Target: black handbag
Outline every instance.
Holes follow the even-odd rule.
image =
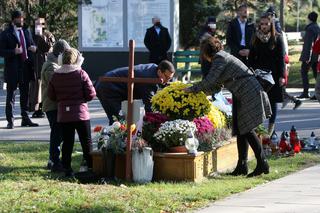
[[[255,69],[253,73],[256,78],[261,85],[264,91],[268,92],[274,86],[275,82],[272,75],[272,71],[271,70],[263,69]]]
[[[255,69],[257,70],[249,69],[248,67],[248,71],[251,70],[252,74],[245,75],[236,77],[235,78],[231,78],[225,81],[224,83],[229,83],[227,82],[233,81],[244,78],[251,77],[255,77],[260,84],[264,91],[267,92],[273,87],[275,83],[272,75],[272,71],[267,69]]]

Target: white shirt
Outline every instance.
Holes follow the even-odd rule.
[[[246,21],[242,22],[238,17],[238,23],[239,21],[242,36],[241,39],[240,45],[245,46],[246,46],[245,39],[245,31]]]
[[[155,27],[157,26],[154,27],[158,35],[159,35],[160,31],[160,27]]]

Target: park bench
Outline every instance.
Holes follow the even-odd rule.
[[[191,63],[195,63],[197,64],[199,63],[199,59],[200,51],[198,50],[186,50],[182,51],[178,51],[174,52],[174,57],[173,59],[176,70],[176,75],[179,81],[181,78],[182,82],[190,82],[191,80],[191,74],[199,73],[200,74],[201,73],[200,64],[199,64],[198,68],[192,68]],[[178,63],[182,63],[185,65],[182,67],[178,66]]]

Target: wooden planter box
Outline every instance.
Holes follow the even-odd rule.
[[[195,155],[191,155],[186,153],[154,153],[154,166],[153,179],[156,180],[190,181],[198,182],[213,172],[224,172],[234,169],[237,163],[238,157],[236,139],[232,138],[228,143],[210,152],[199,152]],[[106,168],[104,159],[101,151],[95,151],[91,153],[93,160],[93,171],[98,175],[104,177],[106,176]],[[125,179],[125,154],[115,156],[115,177],[121,179]],[[253,152],[250,147],[248,154],[248,159],[254,158]]]
[[[154,180],[163,180],[186,181],[192,181],[196,182],[200,181],[211,173],[214,172],[225,172],[234,169],[236,165],[238,160],[238,156],[236,140],[237,139],[233,138],[228,143],[210,152],[198,152],[197,155],[190,155],[186,153],[154,153],[154,172],[153,176]],[[253,152],[250,147],[248,154],[248,159],[252,159],[254,156]]]

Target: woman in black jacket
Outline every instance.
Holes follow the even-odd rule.
[[[252,67],[254,69],[264,69],[271,70],[273,78],[274,78],[275,84],[272,88],[268,93],[269,98],[272,111],[272,115],[269,120],[269,124],[268,131],[271,135],[275,126],[275,122],[277,114],[277,103],[283,102],[282,90],[285,80],[285,60],[284,62],[285,52],[282,38],[280,34],[276,32],[273,20],[268,14],[263,14],[265,15],[261,16],[257,31],[254,36],[252,40],[252,44],[250,48],[249,59],[249,67]]]

